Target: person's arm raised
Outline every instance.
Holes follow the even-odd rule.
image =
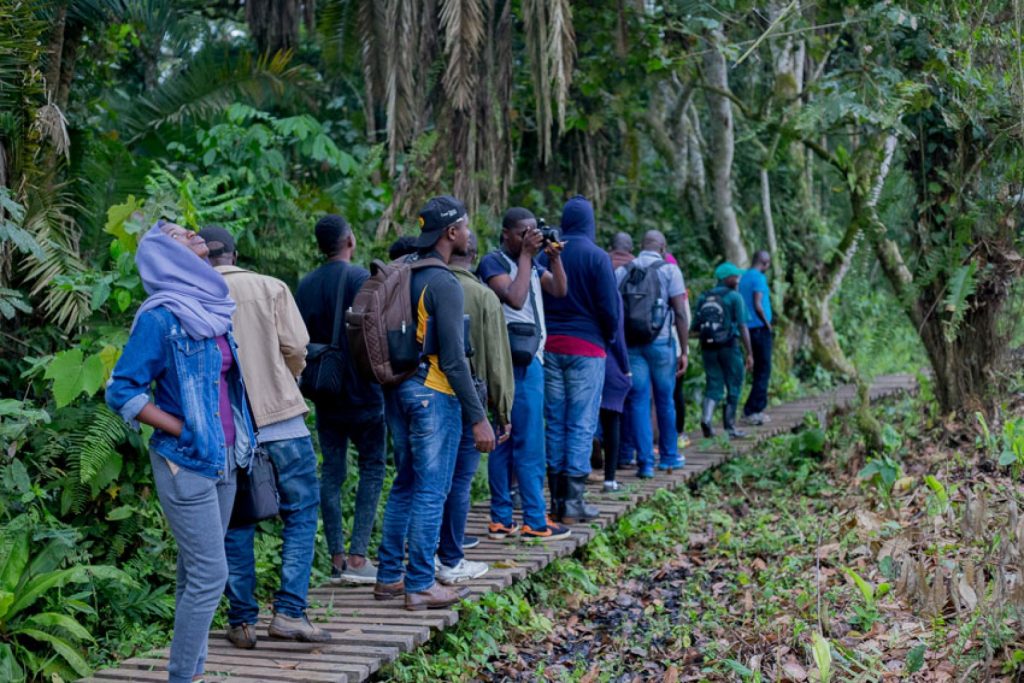
[[[541,282],[543,288],[546,293],[554,297],[559,298],[565,297],[568,293],[567,276],[561,258],[561,253],[564,247],[562,243],[555,242],[550,244],[545,250],[549,261],[549,269],[545,272]]]
[[[526,233],[523,240],[522,249],[517,260],[517,271],[515,279],[505,273],[500,273],[487,279],[487,284],[498,297],[500,301],[516,310],[521,310],[528,298],[533,266],[533,258],[539,252],[543,240],[539,231],[533,230]]]

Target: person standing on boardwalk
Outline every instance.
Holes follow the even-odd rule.
[[[550,540],[567,537],[571,531],[549,519],[543,494],[546,461],[544,435],[544,344],[546,333],[543,296],[547,293],[556,298],[565,297],[567,286],[566,275],[560,257],[561,245],[553,242],[547,244],[537,227],[536,217],[525,208],[515,207],[508,210],[503,219],[501,248],[483,258],[479,267],[480,278],[496,295],[503,304],[508,328],[502,335],[515,346],[512,361],[514,365],[515,393],[511,416],[514,428],[510,440],[498,445],[488,460],[488,477],[491,496],[489,534],[490,538],[501,539],[521,533],[526,537]],[[517,478],[522,502],[523,526],[514,523],[510,480],[512,473]],[[545,249],[550,259],[550,269],[539,268],[534,262],[535,256]]]
[[[631,440],[637,451],[639,478],[650,478],[654,473],[653,433],[650,406],[653,393],[658,426],[659,470],[669,470],[682,467],[685,461],[678,452],[674,395],[675,379],[684,373],[688,364],[688,346],[681,342],[677,350],[670,328],[674,327],[680,341],[688,339],[689,322],[684,281],[679,266],[665,262],[666,240],[661,231],[651,230],[645,234],[641,244],[642,250],[632,262],[615,271],[624,302],[625,329],[632,380],[627,417]]]
[[[499,428],[499,441],[506,441],[513,407],[514,383],[512,360],[505,328],[506,323],[499,300],[472,272],[477,253],[476,236],[471,233],[466,255],[453,254],[448,264],[463,289],[465,314],[469,316],[469,330],[472,353],[470,364],[475,383],[485,386],[487,402]],[[465,559],[463,550],[480,541],[465,537],[464,533],[469,511],[471,483],[479,465],[480,455],[475,446],[471,424],[464,421],[450,490],[445,503],[439,542],[437,579],[442,583],[449,585],[479,577],[488,571],[488,564]]]
[[[735,419],[744,378],[744,368],[749,369],[753,363],[743,301],[737,289],[743,271],[733,264],[726,261],[715,269],[716,286],[701,295],[697,302],[694,328],[699,335],[706,378],[706,384],[701,416],[701,429],[706,439],[714,436],[712,424],[716,404],[726,398],[722,424],[729,437],[740,438],[746,434],[735,427]],[[736,343],[737,338],[742,342],[742,351]]]
[[[739,290],[745,305],[753,357],[752,386],[747,400],[744,406],[744,420],[748,425],[763,425],[770,419],[764,412],[768,403],[768,390],[771,376],[773,339],[771,294],[765,274],[770,266],[771,258],[769,253],[763,250],[755,253],[750,268],[743,275],[740,281]]]
[[[612,263],[613,269],[628,265],[635,257],[633,253],[634,244],[632,238],[628,233],[622,232],[618,232],[613,237],[608,252]]]
[[[407,610],[442,608],[456,603],[468,593],[463,590],[453,590],[435,582],[434,554],[437,549],[444,505],[450,488],[464,420],[469,421],[477,451],[492,452],[496,437],[473,383],[464,336],[464,295],[458,281],[447,266],[452,256],[467,254],[469,237],[467,210],[462,202],[448,195],[430,199],[419,215],[421,233],[416,243],[418,253],[405,258],[432,259],[438,266],[416,268],[411,275],[413,317],[422,360],[417,372],[386,393],[387,417],[395,449],[396,474],[385,510],[374,598],[383,601],[404,595]],[[403,565],[408,549],[408,564]]]
[[[128,340],[106,387],[105,403],[135,429],[140,422],[155,428],[148,445],[157,494],[178,548],[173,641],[170,650],[167,679],[172,683],[189,683],[204,673],[210,626],[229,575],[224,542],[234,502],[237,468],[249,468],[256,441],[231,328],[235,306],[223,277],[207,263],[208,245],[194,231],[160,220],[142,237],[135,255],[138,272],[148,296],[137,311]]]
[[[332,557],[331,581],[364,584],[376,582],[376,568],[366,557],[384,479],[386,464],[386,432],[382,389],[353,371],[346,373],[345,393],[328,400],[316,399],[316,427],[323,457],[320,481],[320,503],[328,549]],[[303,278],[297,289],[296,299],[312,343],[331,344],[338,315],[349,309],[356,294],[369,275],[367,270],[351,262],[356,248],[355,235],[346,220],[339,215],[327,214],[316,223],[315,234],[319,249],[326,259],[325,263]],[[358,455],[359,478],[356,492],[352,534],[346,556],[342,516],[341,492],[347,477],[349,440],[354,442]],[[347,351],[347,338],[342,330],[337,342]]]
[[[593,436],[596,432],[605,373],[606,349],[619,326],[618,291],[609,255],[595,244],[596,228],[592,204],[580,194],[568,200],[563,209],[561,227],[565,246],[561,256],[567,276],[567,295],[561,298],[544,291],[543,301],[548,333],[544,353],[545,392],[546,448],[556,520],[569,524],[586,521],[598,516],[599,510],[584,500],[587,478],[591,470],[590,460]],[[539,258],[541,267],[554,267],[552,258],[545,254]]]
[[[280,585],[274,597],[274,616],[267,630],[272,638],[314,642],[330,641],[330,632],[311,623],[305,615],[317,524],[319,498],[316,469],[317,459],[305,420],[308,409],[295,380],[304,367],[308,334],[292,295],[284,282],[237,267],[235,240],[225,228],[209,225],[199,233],[209,248],[210,263],[222,275],[237,306],[232,318],[236,337],[241,340],[238,353],[243,377],[248,388],[259,441],[275,466],[280,503],[280,515],[283,520]],[[228,574],[226,593],[229,602],[227,639],[239,648],[255,648],[259,606],[255,598],[256,566],[254,554],[255,524],[229,529],[225,539]]]
[[[615,492],[621,488],[617,480],[616,473],[619,455],[622,450],[622,438],[625,404],[632,385],[632,380],[623,322],[621,296],[619,306],[619,324],[615,336],[608,345],[608,351],[599,417],[601,430],[601,445],[604,472],[603,493]]]

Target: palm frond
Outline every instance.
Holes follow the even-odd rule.
[[[120,120],[120,131],[129,142],[134,142],[164,126],[177,125],[189,120],[206,118],[222,111],[235,102],[240,101],[264,108],[274,101],[290,100],[312,104],[303,92],[307,71],[303,66],[289,67],[291,53],[281,53],[255,58],[250,55],[232,53],[219,46],[213,46],[195,55],[185,70],[171,77],[144,96],[118,102],[114,108]]]
[[[546,0],[523,0],[522,6],[527,52],[529,57],[534,91],[536,125],[539,153],[542,163],[546,164],[552,156],[551,145],[551,124],[552,120],[551,101],[551,83],[547,51],[549,31]]]
[[[29,288],[29,296],[42,296],[41,309],[46,319],[69,332],[85,318],[89,310],[87,293],[65,284],[67,280],[79,279],[87,268],[80,255],[78,242],[79,234],[70,212],[71,208],[58,186],[49,192],[34,192],[30,194],[23,227],[32,235],[41,248],[41,257],[29,254],[24,263],[22,275]]]
[[[554,93],[557,106],[559,130],[565,131],[565,115],[571,82],[575,52],[575,39],[570,0],[551,0],[549,7],[550,19],[549,41],[547,47],[547,58],[550,64],[549,69],[554,80]]]
[[[480,48],[484,35],[484,15],[480,0],[442,0],[440,8],[440,20],[445,36],[445,52],[447,56],[447,66],[442,82],[445,91],[454,109],[464,111],[470,108],[474,99],[477,81],[478,61]]]
[[[415,82],[418,26],[417,17],[417,3],[404,0],[388,0],[386,10],[386,22],[391,39],[386,68],[386,94],[387,134],[389,149],[389,168],[394,172],[398,153],[413,139],[417,100]]]

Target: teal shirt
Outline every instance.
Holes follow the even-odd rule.
[[[747,318],[746,309],[743,298],[739,292],[719,284],[711,291],[724,289],[727,292],[723,295],[722,300],[732,327],[731,337],[736,338],[740,337],[740,325],[746,325]],[[707,293],[703,293],[697,303],[697,309],[699,309]]]

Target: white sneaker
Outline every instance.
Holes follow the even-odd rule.
[[[741,422],[748,425],[759,426],[769,423],[772,419],[764,413],[756,413],[748,416],[744,416],[741,418]]]
[[[489,571],[489,567],[486,563],[467,560],[463,559],[454,567],[450,567],[440,564],[440,568],[436,573],[436,577],[439,582],[446,585],[450,585],[474,579],[484,575]]]

